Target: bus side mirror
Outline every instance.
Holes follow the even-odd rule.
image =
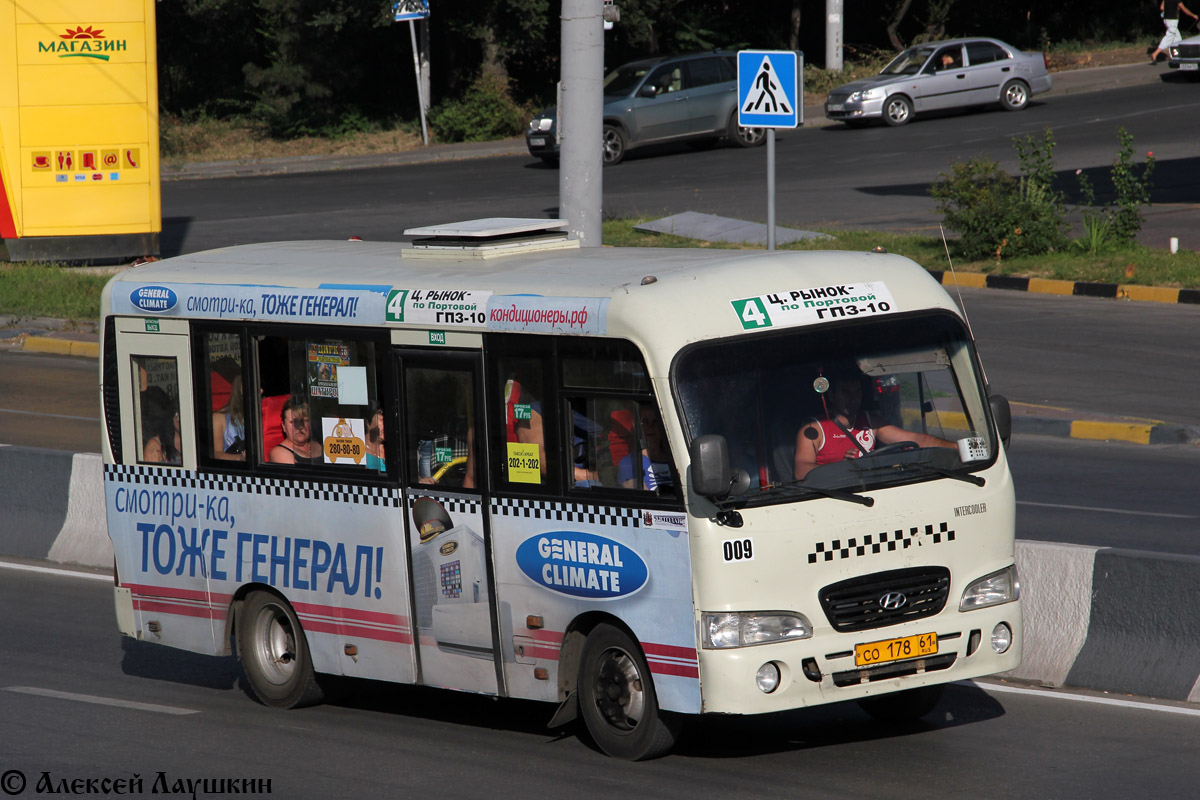
[[[989,395],[988,399],[992,415],[997,427],[998,434],[1004,446],[1008,447],[1012,429],[1012,421],[1010,403],[1003,395]]]
[[[691,464],[691,477],[693,489],[699,495],[713,499],[722,499],[744,493],[749,488],[749,477],[744,470],[731,470],[726,439],[722,435],[708,434],[700,436],[693,440],[689,449]]]

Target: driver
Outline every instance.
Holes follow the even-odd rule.
[[[815,467],[862,456],[873,451],[879,442],[885,445],[913,442],[920,447],[956,447],[955,443],[930,435],[908,431],[875,418],[862,407],[862,399],[864,376],[853,361],[831,363],[823,367],[813,385],[822,398],[825,419],[813,418],[801,428],[797,436],[794,463],[795,479],[802,480]]]

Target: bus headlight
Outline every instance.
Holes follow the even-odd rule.
[[[964,592],[960,602],[960,611],[968,611],[997,605],[1014,601],[1019,599],[1020,585],[1015,565],[978,579],[970,584]]]
[[[705,612],[701,620],[703,645],[705,649],[721,649],[750,646],[775,642],[811,638],[813,634],[811,624],[804,615],[790,612]]]

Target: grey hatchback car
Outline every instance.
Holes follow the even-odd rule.
[[[1027,53],[996,39],[966,38],[921,44],[903,51],[877,75],[841,86],[830,93],[825,104],[825,117],[854,126],[879,118],[893,127],[907,124],[917,112],[994,104],[1011,111],[1024,109],[1032,96],[1049,91],[1053,85],[1043,53]]]
[[[611,166],[622,161],[628,151],[645,145],[676,141],[688,141],[704,147],[724,138],[741,147],[752,147],[765,142],[765,129],[737,126],[737,104],[736,55],[716,50],[712,52],[650,58],[628,63],[608,73],[604,79],[603,132],[603,163]],[[526,134],[526,144],[531,155],[552,163],[558,160],[559,148],[556,107],[550,106],[531,119]]]

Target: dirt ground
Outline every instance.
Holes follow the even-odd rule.
[[[1146,47],[1141,45],[1079,53],[1053,53],[1048,56],[1047,61],[1050,71],[1053,72],[1087,68],[1133,64],[1149,60]]]

